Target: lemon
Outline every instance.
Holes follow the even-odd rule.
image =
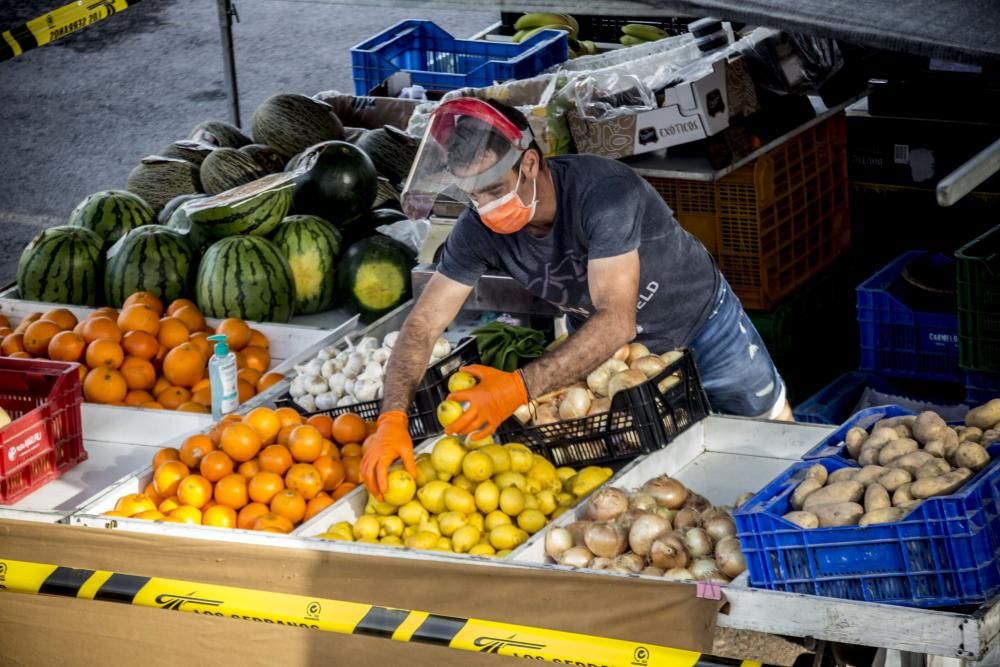
[[[480,529],[470,525],[465,525],[457,530],[451,537],[453,550],[457,553],[465,553],[478,543],[482,534]]]
[[[523,474],[511,472],[504,472],[494,476],[493,480],[501,490],[510,487],[515,487],[523,491],[527,489],[527,481]]]
[[[438,421],[445,428],[460,418],[463,412],[463,408],[458,402],[450,400],[445,400],[438,405],[436,412]]]
[[[490,543],[495,549],[502,550],[512,550],[522,543],[528,538],[528,534],[520,528],[511,524],[505,524],[495,528],[489,532],[489,537]]]
[[[417,531],[418,533],[423,532],[429,532],[441,537],[441,532],[439,524],[436,518],[432,518],[425,521],[418,526]]]
[[[355,541],[358,543],[369,544],[380,544],[380,540],[373,538],[363,538]]]
[[[577,471],[572,468],[565,466],[556,468],[556,472],[557,476],[562,482],[570,478],[577,474]]]
[[[368,515],[372,515],[376,514],[374,506],[376,499],[372,496],[368,496],[363,513]]]
[[[348,534],[352,534],[353,528],[352,524],[347,521],[341,521],[336,523],[329,526],[327,530],[328,533],[343,532],[347,532]]]
[[[523,494],[524,500],[524,509],[538,509],[538,503],[537,499],[534,494],[528,493]]]
[[[550,520],[554,520],[569,510],[569,507],[559,506],[550,516]]]
[[[434,446],[431,453],[431,461],[435,470],[439,473],[445,473],[451,475],[457,474],[462,468],[462,461],[466,454],[466,450],[462,445],[460,440],[455,437],[442,437]]]
[[[575,496],[580,497],[588,495],[607,480],[610,475],[604,469],[593,466],[590,466],[580,471],[573,479],[571,491]]]
[[[454,512],[460,512],[465,515],[470,514],[476,511],[476,505],[474,497],[470,492],[456,486],[451,486],[444,492],[444,503],[448,510]]]
[[[353,535],[356,540],[373,540],[378,538],[380,529],[378,520],[375,516],[369,515],[363,515],[356,520],[353,527]]]
[[[404,523],[400,517],[396,516],[384,516],[378,518],[380,526],[380,537],[386,537],[391,536],[398,537],[402,535],[405,527]]]
[[[526,482],[525,487],[523,490],[527,492],[532,494],[540,492],[544,488],[540,481],[534,478],[526,478]]]
[[[562,483],[556,473],[556,469],[549,461],[538,455],[533,455],[533,464],[527,475],[528,479],[533,479],[538,481],[542,488],[552,488],[555,492],[562,488]]]
[[[447,482],[436,480],[430,482],[426,485],[418,490],[417,497],[420,503],[432,514],[438,514],[445,511],[444,495],[447,489],[451,488]]]
[[[495,555],[498,558],[504,558],[509,555],[512,551],[511,549],[501,549],[503,550],[498,550]]]
[[[518,443],[508,443],[504,448],[507,452],[511,461],[511,469],[513,472],[526,473],[530,470],[533,464],[533,460],[532,453],[529,448],[522,444]]]
[[[381,538],[379,542],[383,545],[390,546],[403,546],[403,541],[399,536],[393,535],[389,535]]]
[[[572,493],[578,475],[574,475],[563,480],[561,486],[561,491],[568,493]]]
[[[417,534],[405,540],[404,545],[410,548],[426,550],[433,549],[437,544],[439,536],[433,533],[427,532],[418,532]]]
[[[494,473],[493,459],[489,454],[481,451],[475,451],[466,455],[462,462],[462,469],[463,475],[471,481],[476,483],[484,481],[492,477]]]
[[[546,517],[542,512],[536,509],[527,509],[518,515],[517,520],[517,525],[530,535],[535,533],[545,526],[546,522]]]
[[[445,472],[438,472],[437,477],[438,481],[449,482],[452,478],[452,474]]]
[[[407,526],[403,531],[401,536],[404,541],[408,539],[417,533],[417,526]]]
[[[415,463],[419,463],[422,461],[430,461],[430,453],[426,452],[422,452],[415,455]]]
[[[322,533],[316,536],[317,537],[330,540],[353,541],[353,536],[350,532],[346,533],[342,532],[331,532],[327,531],[329,532]]]
[[[473,481],[462,474],[460,474],[451,479],[451,484],[470,492],[470,493],[474,491],[478,483]]]
[[[450,538],[444,537],[440,537],[437,541],[437,543],[434,548],[436,550],[446,551],[450,552],[453,551],[453,546]]]
[[[515,487],[507,487],[500,492],[499,505],[501,511],[511,517],[515,517],[524,510],[525,502],[525,497],[523,492],[519,489]]]
[[[484,520],[484,529],[487,531],[491,531],[500,525],[511,524],[511,518],[506,514],[498,510],[495,510],[487,514]]]
[[[568,508],[575,504],[576,500],[575,496],[573,494],[565,492],[560,492],[556,497],[557,502],[560,507],[564,508]]]
[[[452,511],[441,513],[437,518],[441,534],[446,537],[450,537],[458,530],[467,524],[466,516],[460,512]]]
[[[415,481],[418,488],[425,486],[429,482],[437,479],[437,472],[434,468],[429,456],[428,454],[426,459],[416,461],[417,475]]]
[[[387,481],[387,488],[383,495],[384,502],[391,506],[398,507],[403,505],[412,500],[416,491],[416,483],[412,476],[404,470],[396,470],[388,474]],[[376,505],[376,511],[381,514],[385,514],[380,509]]]
[[[495,444],[491,444],[480,448],[478,451],[489,455],[493,462],[493,468],[494,474],[503,473],[510,471],[511,467],[510,455],[504,447]]]
[[[494,444],[495,442],[492,435],[488,435],[484,438],[477,440],[471,438],[471,434],[470,436],[466,436],[464,444],[469,451],[477,450],[487,445]]]
[[[484,528],[484,515],[478,512],[474,512],[466,517],[468,525],[478,528],[481,532]]]
[[[371,507],[376,515],[383,516],[387,516],[395,514],[399,507],[395,504],[391,504],[387,502],[372,499],[369,501]]]
[[[464,371],[459,371],[451,375],[448,380],[447,385],[449,393],[454,393],[467,390],[477,385],[477,379],[471,374]]]
[[[557,508],[558,504],[555,494],[550,490],[547,489],[535,494],[538,505],[537,509],[546,515],[550,515]]]
[[[474,495],[476,507],[483,513],[489,513],[496,510],[499,505],[499,488],[492,480],[487,480],[480,483],[475,490]]]
[[[398,509],[398,517],[408,526],[416,526],[429,518],[429,512],[418,500],[412,500]]]
[[[489,544],[479,543],[470,548],[467,553],[474,556],[493,556],[497,551]]]

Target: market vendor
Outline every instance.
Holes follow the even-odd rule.
[[[404,208],[412,218],[427,217],[435,198],[442,193],[469,203],[446,240],[438,267],[403,326],[387,368],[381,416],[361,463],[362,478],[372,491],[384,490],[388,466],[400,457],[410,473],[416,475],[406,412],[424,373],[434,343],[458,313],[480,277],[491,267],[505,271],[533,294],[559,307],[567,316],[571,334],[564,344],[513,373],[482,366],[468,368],[479,380],[478,386],[452,396],[468,405],[462,416],[445,431],[483,439],[531,398],[577,382],[633,339],[658,354],[678,347],[692,347],[704,388],[714,410],[726,414],[773,419],[792,419],[783,382],[761,338],[703,244],[681,227],[660,195],[625,163],[593,155],[572,155],[544,158],[524,116],[517,110],[494,101],[460,97],[440,104],[431,117],[403,196]]]

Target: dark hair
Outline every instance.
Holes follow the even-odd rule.
[[[481,149],[484,148],[499,156],[505,153],[511,142],[493,129],[488,123],[472,117],[463,117],[457,122],[446,147],[449,165],[463,167],[476,161],[481,155]],[[531,131],[525,115],[515,108],[493,99],[484,100],[514,124],[518,129]],[[544,154],[533,138],[527,150],[536,150],[543,170],[545,167]],[[512,169],[519,169],[522,160],[518,160]],[[484,133],[488,136],[484,145],[481,138]]]

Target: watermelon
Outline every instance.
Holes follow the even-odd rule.
[[[294,313],[295,285],[293,274],[286,259],[275,245],[266,239],[255,236],[232,236],[215,242],[206,252],[201,261],[195,283],[196,303],[206,316],[220,318],[236,317],[251,321],[288,322]]]
[[[296,290],[295,313],[306,314],[324,311],[332,308],[336,300],[336,261],[340,254],[342,243],[341,234],[327,221],[315,216],[288,216],[278,227],[270,239],[287,259],[293,275]]]
[[[378,235],[363,240],[350,246],[339,266],[339,283],[345,301],[357,309],[363,321],[369,322],[394,309],[409,299],[411,295],[411,271],[415,263],[413,252],[403,244],[388,237]]]
[[[176,231],[185,237],[196,257],[200,257],[201,253],[209,244],[209,240],[206,234],[200,227],[192,222],[183,206],[184,203],[197,199],[204,199],[207,195],[202,194],[195,195],[183,195],[175,198],[168,203],[161,212],[159,218],[160,223]]]
[[[91,194],[78,204],[70,214],[68,225],[87,228],[101,236],[106,250],[126,233],[134,228],[155,222],[155,215],[151,207],[139,196],[123,190],[108,190]]]
[[[147,156],[130,172],[127,182],[127,190],[139,196],[146,201],[155,212],[159,212],[168,201],[182,194],[191,194],[201,192],[201,186],[198,167],[188,161],[160,156]]]
[[[310,146],[325,141],[342,139],[344,135],[343,125],[331,107],[327,104],[302,95],[292,94],[277,94],[267,99],[253,114],[251,124],[253,137],[256,142],[269,145],[286,160]]]
[[[118,309],[130,295],[140,291],[150,292],[158,297],[165,303],[187,296],[196,264],[196,257],[185,236],[174,230],[161,225],[148,225],[129,232],[112,251],[106,265],[104,284],[107,303]]]
[[[344,238],[348,246],[364,238],[377,234],[377,228],[384,225],[390,225],[408,218],[402,212],[392,209],[383,209],[379,208],[368,212],[360,216],[345,226],[344,232]]]
[[[183,207],[190,219],[204,230],[208,237],[215,239],[244,234],[266,236],[278,226],[289,210],[292,200],[295,174],[281,173],[266,176],[211,197],[188,202]]]
[[[250,182],[267,175],[267,171],[261,167],[253,157],[239,150],[231,148],[218,148],[205,158],[200,167],[200,176],[204,191],[212,196]]]
[[[304,155],[299,164],[291,212],[295,214],[320,216],[340,227],[371,209],[377,190],[377,175],[371,161],[365,153],[351,144],[340,141],[331,141],[314,146]]]
[[[39,233],[22,252],[17,269],[17,281],[19,297],[25,300],[92,306],[97,305],[101,277],[103,273],[103,239],[99,234],[86,228],[66,225],[49,228]]]

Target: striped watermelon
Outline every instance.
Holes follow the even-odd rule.
[[[139,291],[151,292],[165,303],[187,296],[190,283],[196,264],[196,257],[187,239],[177,231],[161,225],[149,225],[133,230],[127,234],[107,262],[105,273],[105,294],[109,305],[119,308],[129,296]]]
[[[272,232],[286,215],[291,205],[295,176],[287,172],[267,176],[207,198],[187,202],[183,207],[191,221],[201,227],[210,238],[218,239],[236,235],[248,235],[266,236]]]
[[[195,287],[197,305],[206,316],[220,318],[236,317],[253,321],[288,322],[294,313],[295,297],[294,277],[286,259],[272,242],[256,236],[232,236],[216,242],[206,252],[199,267]]]
[[[89,229],[100,235],[104,241],[104,249],[108,248],[131,229],[154,222],[156,217],[151,207],[139,196],[125,190],[108,190],[91,194],[76,206],[70,215],[67,225]]]
[[[103,273],[103,241],[100,235],[86,228],[66,225],[54,227],[42,231],[30,242],[21,255],[17,272],[18,293],[21,299],[46,302],[93,306],[97,305],[101,277]]]
[[[327,221],[316,216],[288,216],[270,238],[287,260],[293,275],[296,289],[295,312],[300,315],[328,310],[334,305],[337,296],[336,261],[340,254],[342,240],[339,232]]]

